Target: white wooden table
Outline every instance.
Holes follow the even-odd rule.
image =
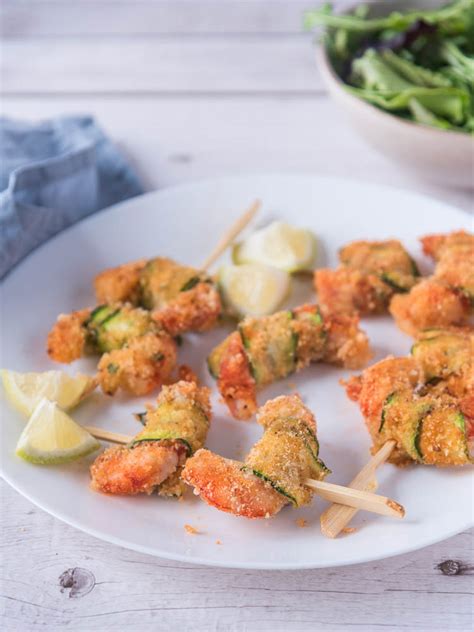
[[[310,36],[301,33],[301,12],[310,2],[231,1],[200,2],[135,0],[4,0],[2,7],[3,38],[1,56],[2,110],[5,115],[34,119],[79,112],[93,113],[128,154],[150,189],[197,178],[256,171],[306,171],[369,180],[423,192],[472,212],[473,200],[468,191],[446,189],[418,179],[374,152],[350,129],[326,95],[314,64]],[[54,520],[3,484],[1,488],[3,630],[77,630],[269,630],[471,630],[473,623],[473,576],[472,533],[466,533],[416,553],[376,563],[338,569],[297,572],[251,572],[205,568],[160,560],[106,544]]]

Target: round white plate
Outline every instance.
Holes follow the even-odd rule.
[[[256,225],[277,217],[314,230],[320,237],[322,262],[335,266],[337,249],[351,239],[399,237],[426,271],[430,267],[421,255],[417,237],[430,232],[470,228],[471,221],[468,215],[433,200],[388,188],[335,179],[298,175],[268,175],[232,178],[193,183],[152,193],[116,206],[74,226],[35,251],[3,283],[2,366],[22,371],[52,369],[45,351],[46,334],[59,313],[94,304],[91,280],[100,269],[138,258],[165,255],[199,267],[223,233],[252,200],[259,198],[265,203]],[[436,469],[422,466],[403,470],[384,464],[379,473],[379,491],[405,504],[406,519],[398,521],[360,512],[355,520],[357,532],[331,541],[321,536],[318,517],[327,504],[317,498],[310,507],[299,510],[286,508],[272,520],[252,521],[234,517],[210,508],[190,493],[183,502],[152,497],[108,497],[89,490],[88,466],[92,459],[61,467],[32,466],[13,455],[24,420],[7,406],[2,393],[2,468],[4,478],[19,492],[51,514],[80,529],[112,543],[165,558],[221,566],[264,569],[308,568],[344,565],[389,557],[426,546],[463,530],[472,524],[472,472],[467,469]],[[368,459],[369,440],[358,407],[347,399],[338,381],[350,372],[322,365],[316,365],[261,392],[259,401],[298,389],[316,415],[322,458],[333,472],[328,481],[346,484]],[[130,412],[142,410],[144,400],[104,397],[98,392],[72,414],[78,422],[132,434],[140,430]],[[262,432],[255,422],[232,421],[213,390],[214,415],[207,446],[227,457],[241,458]],[[387,316],[363,321],[379,360],[389,354],[408,354],[411,342]],[[180,351],[180,361],[190,363],[205,383],[214,386],[206,371],[205,355],[228,331],[220,329],[204,335],[188,336]],[[300,283],[293,300],[314,300],[310,281]],[[67,370],[94,370],[93,360],[81,360]],[[183,528],[187,523],[201,532],[192,536]],[[307,519],[307,528],[296,526],[299,518]]]

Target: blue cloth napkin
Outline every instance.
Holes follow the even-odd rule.
[[[33,124],[0,117],[0,278],[4,277],[11,268],[36,247],[60,231],[96,211],[125,199],[143,193],[143,188],[136,174],[125,158],[90,116],[71,116]]]

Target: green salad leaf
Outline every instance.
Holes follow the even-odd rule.
[[[323,41],[334,68],[346,85],[348,91],[371,104],[420,124],[448,130],[457,130],[472,134],[474,130],[474,0],[456,0],[442,7],[427,10],[395,11],[384,17],[372,17],[368,6],[360,5],[350,14],[336,15],[329,4],[305,13],[305,27],[311,29],[319,25],[325,28]]]

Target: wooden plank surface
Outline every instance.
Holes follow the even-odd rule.
[[[76,112],[93,114],[135,164],[149,189],[198,178],[257,171],[304,171],[373,181],[424,193],[473,212],[472,193],[422,181],[373,151],[348,125],[323,90],[314,65],[311,37],[300,32],[302,9],[321,2],[252,0],[4,0],[1,9],[3,39],[1,55],[2,113],[20,118],[37,119]],[[465,533],[414,554],[354,567],[301,572],[239,571],[190,566],[142,555],[101,542],[53,519],[2,483],[0,493],[2,629],[11,632],[72,629],[82,632],[117,630],[152,631],[158,630],[303,631],[471,630],[473,625],[472,576],[474,572],[472,533]],[[352,4],[352,0],[339,0],[340,8]]]
[[[6,115],[35,120],[64,114],[93,113],[110,135],[123,147],[137,167],[148,190],[193,179],[207,178],[238,173],[293,171],[316,173],[375,182],[426,194],[473,212],[472,192],[456,188],[448,189],[435,182],[421,181],[397,163],[393,163],[372,149],[346,122],[341,112],[327,96],[257,96],[241,97],[217,95],[205,96],[156,98],[152,96],[142,97],[87,96],[18,98],[3,97],[3,110]]]
[[[26,94],[83,93],[175,93],[298,93],[313,94],[321,91],[322,87],[314,57],[314,50],[310,38],[297,35],[285,35],[269,39],[251,35],[236,37],[176,37],[175,38],[131,37],[120,39],[110,37],[90,38],[86,42],[79,38],[48,38],[8,39],[4,40],[0,66],[4,93]]]
[[[472,534],[464,533],[441,544],[415,553],[375,563],[343,568],[296,572],[256,572],[208,568],[161,560],[104,543],[63,524],[39,510],[2,483],[3,566],[5,570],[2,587],[4,629],[9,632],[42,629],[50,631],[71,629],[82,632],[110,630],[132,630],[140,632],[153,632],[157,630],[216,631],[253,631],[270,632],[294,630],[304,632],[349,630],[380,631],[410,630],[437,631],[469,631],[472,621],[472,602],[470,598],[474,568],[472,556]]]
[[[309,7],[321,5],[320,0],[213,0],[192,1],[188,0],[161,1],[156,0],[52,0],[4,0],[4,9],[3,33],[9,37],[33,37],[109,35],[120,36],[186,34],[190,35],[239,34],[259,33],[268,35],[301,33],[303,12]],[[354,5],[354,0],[338,0],[335,4],[342,9]]]

